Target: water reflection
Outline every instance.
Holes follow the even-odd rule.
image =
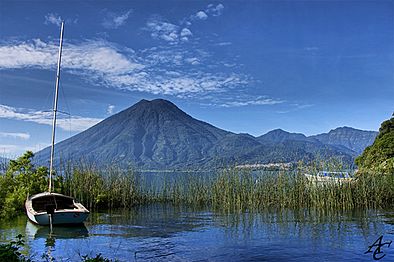
[[[98,213],[92,214],[88,222],[90,226],[90,234],[93,236],[108,235],[120,237],[158,237],[167,238],[181,232],[197,230],[200,227],[204,226],[209,219],[204,212],[195,212],[191,209],[183,206],[178,206],[158,204],[153,204],[151,205],[141,206],[125,210],[116,210],[109,213]]]
[[[234,213],[219,213],[211,210],[166,204],[155,204],[137,207],[129,210],[117,210],[110,212],[93,212],[84,226],[74,227],[53,227],[52,231],[47,227],[38,226],[20,218],[7,224],[0,222],[0,234],[2,238],[10,239],[19,233],[26,235],[29,253],[36,260],[51,260],[53,256],[58,261],[80,261],[82,255],[95,256],[100,253],[105,257],[122,261],[193,261],[198,260],[221,261],[272,261],[315,261],[323,258],[328,261],[370,261],[370,257],[363,254],[379,236],[384,235],[386,240],[394,240],[394,212],[371,210],[356,210],[347,212],[304,209],[296,210],[278,209],[266,210],[256,213],[252,212]],[[385,249],[386,258],[394,259],[394,248]]]
[[[26,238],[30,240],[36,241],[42,239],[44,240],[44,246],[45,246],[41,252],[41,257],[47,261],[54,261],[56,260],[52,253],[56,250],[56,239],[71,239],[84,238],[89,236],[89,232],[84,224],[69,226],[61,226],[57,225],[52,227],[53,226],[40,226],[33,223],[28,220],[26,223],[25,234]]]
[[[50,238],[55,240],[58,239],[70,239],[89,237],[89,232],[87,228],[84,224],[71,226],[54,226],[51,228],[48,226],[40,226],[33,223],[27,220],[26,225],[26,229],[25,231],[27,236],[31,239],[37,239],[41,238],[46,239]],[[48,241],[51,242],[53,241]]]

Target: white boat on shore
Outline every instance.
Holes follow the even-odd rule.
[[[82,204],[77,202],[72,197],[52,192],[52,185],[53,163],[55,144],[56,118],[57,110],[60,73],[60,69],[62,49],[64,26],[64,22],[62,22],[61,27],[59,51],[58,60],[56,81],[53,113],[52,136],[50,163],[48,192],[44,192],[28,197],[25,203],[26,212],[29,219],[33,222],[39,225],[48,225],[52,226],[54,224],[58,225],[61,224],[80,224],[84,222],[90,213]]]
[[[342,183],[350,183],[355,181],[353,177],[352,178],[348,172],[337,172],[325,171],[321,171],[316,174],[304,174],[304,175],[308,180],[309,181],[318,184],[322,184],[337,183],[341,184]]]
[[[25,206],[27,213],[28,218],[33,222],[40,225],[48,225],[51,223],[55,225],[64,224],[80,224],[84,222],[88,216],[89,212],[82,204],[77,202],[71,197],[56,193],[44,192],[29,197],[25,203]]]

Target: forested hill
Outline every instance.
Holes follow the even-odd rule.
[[[379,133],[372,145],[366,148],[362,155],[356,159],[356,164],[361,168],[359,169],[370,170],[385,173],[390,173],[394,174],[394,116],[392,118],[382,123],[380,128]]]

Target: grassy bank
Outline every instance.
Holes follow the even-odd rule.
[[[394,174],[359,173],[354,183],[329,183],[318,186],[305,178],[304,173],[313,174],[320,170],[338,170],[338,163],[332,162],[315,162],[307,165],[299,164],[291,171],[263,172],[232,168],[224,169],[204,175],[199,175],[192,172],[174,176],[168,173],[163,173],[158,182],[152,181],[150,175],[143,175],[132,170],[125,171],[115,167],[99,169],[93,165],[81,163],[74,166],[63,166],[55,180],[55,191],[75,197],[91,210],[100,209],[129,208],[135,205],[158,202],[167,202],[175,204],[185,204],[190,206],[211,208],[217,211],[226,212],[258,211],[267,208],[286,208],[297,209],[302,208],[347,210],[355,208],[394,208]],[[23,206],[26,196],[47,190],[47,181],[48,169],[41,167],[35,168],[30,161],[33,153],[27,153],[16,161],[12,161],[4,174],[0,175],[0,217],[7,217],[14,216],[23,211]]]

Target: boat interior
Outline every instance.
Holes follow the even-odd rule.
[[[53,213],[54,210],[69,209],[74,209],[78,208],[74,205],[74,202],[72,198],[59,196],[55,195],[46,195],[48,196],[43,196],[32,200],[32,205],[33,209],[37,212],[44,212]]]

